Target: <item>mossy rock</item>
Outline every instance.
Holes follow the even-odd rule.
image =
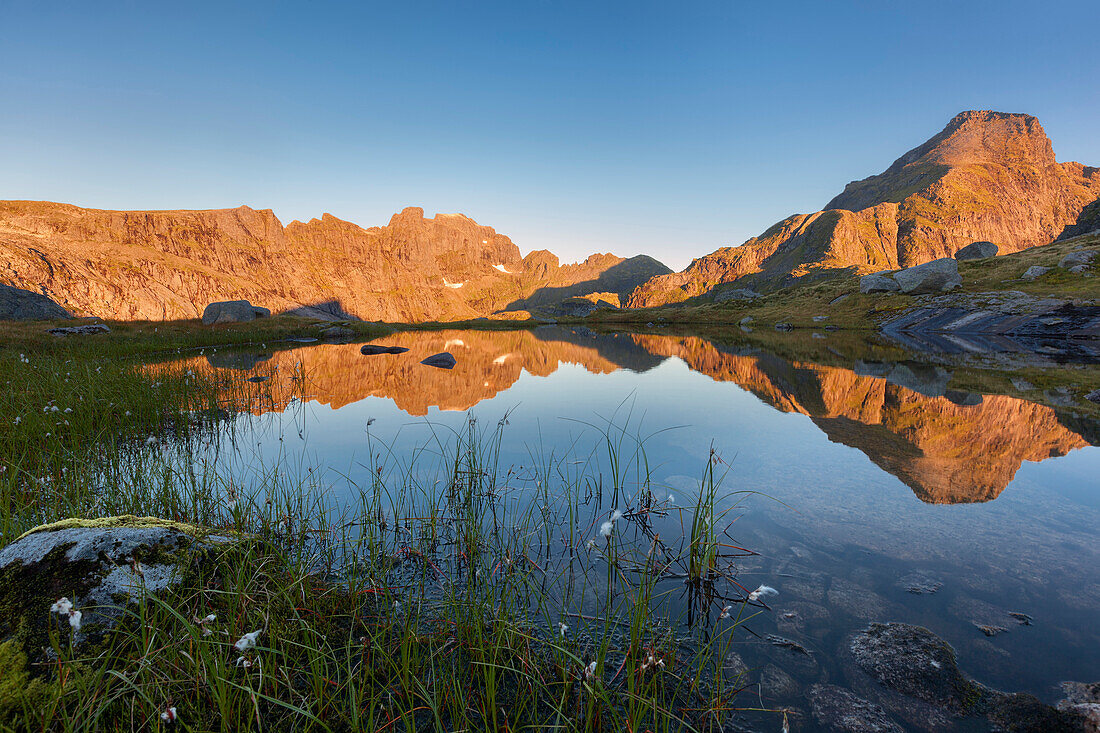
[[[163,593],[181,585],[209,559],[212,552],[238,541],[236,536],[217,534],[196,526],[156,518],[125,515],[93,519],[69,519],[35,528],[0,550],[0,643],[14,642],[18,651],[35,662],[48,655],[53,644],[95,645],[124,617],[126,607],[152,593]],[[50,611],[52,603],[66,596],[81,613],[79,628],[73,628],[68,619]]]

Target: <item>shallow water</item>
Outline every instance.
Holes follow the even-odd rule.
[[[235,439],[219,448],[239,472],[270,462],[317,468],[334,501],[358,501],[352,486],[369,484],[380,453],[398,463],[415,448],[463,431],[471,415],[486,426],[507,417],[499,466],[518,479],[550,451],[582,461],[601,461],[601,429],[624,427],[628,454],[640,435],[654,493],[672,511],[655,525],[665,538],[679,530],[675,507],[693,502],[713,445],[724,473],[718,510],[730,510],[729,539],[760,554],[736,560],[737,580],[749,590],[764,582],[780,591],[735,637],[733,647],[766,704],[788,704],[806,710],[805,687],[820,680],[845,685],[845,669],[838,660],[847,636],[872,621],[902,621],[925,626],[955,646],[963,672],[997,689],[1029,692],[1052,703],[1060,680],[1100,680],[1100,542],[1100,449],[1091,445],[1100,429],[1025,400],[951,392],[949,371],[916,364],[851,363],[851,368],[792,362],[758,349],[721,346],[701,338],[657,335],[610,335],[553,327],[533,331],[490,332],[448,331],[398,334],[377,343],[410,347],[404,355],[361,356],[358,344],[322,344],[263,354],[206,353],[188,364],[267,375],[246,415],[235,419]],[[631,488],[609,496],[576,526],[593,537],[601,511],[630,503]],[[453,371],[421,366],[421,358],[446,349],[458,358]],[[802,655],[763,641],[769,633],[797,641],[811,653]],[[680,603],[682,583],[668,582],[670,603]],[[1006,627],[1007,631],[988,638],[975,624]],[[1007,615],[1011,610],[1035,618],[1029,627]],[[934,593],[910,593],[913,584],[939,586]]]

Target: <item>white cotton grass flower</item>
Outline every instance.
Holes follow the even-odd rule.
[[[62,597],[51,605],[50,610],[51,613],[55,613],[63,615],[67,615],[71,613],[73,609],[73,603],[66,597]]]
[[[609,538],[613,532],[614,524],[612,521],[606,521],[601,524],[599,529],[599,533],[602,537]]]
[[[770,586],[760,585],[757,589],[751,592],[748,597],[749,602],[758,600],[758,599],[772,595],[778,595],[778,591]]]
[[[177,709],[175,706],[170,706],[165,711],[161,712],[160,717],[163,721],[170,723],[174,722],[178,720]]]
[[[584,669],[584,675],[587,681],[594,681],[596,678],[596,674],[597,662],[593,661],[588,665]]]
[[[612,514],[610,521],[614,522],[623,517],[623,513],[620,509],[615,509]]]
[[[564,623],[559,623],[558,626],[559,635],[563,638],[568,634],[569,630],[569,626]]]
[[[252,662],[244,656],[238,656],[234,666],[247,669],[252,666]]]
[[[255,631],[244,634],[234,645],[237,650],[243,652],[256,646],[258,636],[259,636],[262,630],[257,630]]]
[[[80,628],[81,628],[82,612],[78,610],[74,610],[69,613],[69,622],[71,627],[74,632],[79,632]]]
[[[719,615],[719,619],[726,619],[730,617],[731,606],[726,604],[722,609]]]

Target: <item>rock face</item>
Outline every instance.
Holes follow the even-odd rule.
[[[248,322],[260,318],[270,317],[270,309],[254,306],[246,300],[237,300],[212,303],[205,308],[202,317],[202,324],[207,325],[215,325],[225,323]]]
[[[39,320],[66,319],[73,318],[71,314],[51,299],[41,294],[0,283],[0,320]]]
[[[1070,226],[1076,226],[1084,208],[1100,196],[1100,169],[1056,161],[1050,142],[1037,120],[1029,115],[970,110],[954,117],[941,133],[899,158],[884,173],[851,183],[820,212],[793,215],[738,247],[725,247],[694,261],[684,272],[656,278],[634,291],[628,303],[632,308],[678,302],[704,293],[719,284],[744,278],[743,284],[787,285],[801,278],[823,277],[841,270],[871,271],[907,267],[946,257],[977,240],[995,242],[1003,254],[1051,242]]]
[[[964,247],[955,252],[955,259],[961,261],[983,259],[996,256],[999,250],[996,244],[984,241],[978,241]]]
[[[961,286],[962,280],[958,273],[957,261],[953,258],[948,257],[934,260],[929,262],[904,269],[894,274],[892,278],[898,282],[901,292],[909,294],[920,294],[947,291]]]
[[[277,312],[294,312],[316,318],[356,316],[365,320],[414,321],[472,318],[506,308],[521,308],[570,295],[612,291],[627,296],[638,284],[670,270],[651,258],[622,259],[611,255],[594,255],[581,264],[560,266],[554,255],[540,250],[523,258],[509,238],[460,214],[439,214],[427,220],[420,208],[406,208],[383,227],[363,228],[328,214],[308,222],[295,221],[284,227],[271,211],[247,208],[199,211],[104,211],[46,202],[0,201],[0,283],[42,290],[71,312],[121,319],[195,318],[208,302],[241,299],[264,304]]]

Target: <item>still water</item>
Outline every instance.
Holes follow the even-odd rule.
[[[349,486],[369,484],[383,452],[396,465],[415,449],[463,431],[471,418],[491,427],[504,419],[500,472],[519,477],[549,453],[577,457],[576,464],[599,460],[607,432],[619,436],[631,456],[643,456],[654,494],[670,508],[693,502],[713,449],[722,479],[717,509],[731,522],[728,539],[759,554],[734,560],[738,582],[748,590],[764,583],[780,591],[734,638],[729,664],[744,666],[762,703],[807,708],[804,691],[816,681],[846,685],[840,652],[850,635],[873,621],[901,621],[925,626],[954,646],[963,673],[998,689],[1029,692],[1050,703],[1059,698],[1060,680],[1100,680],[1100,452],[1097,425],[1022,399],[952,392],[948,369],[911,363],[852,362],[848,368],[790,361],[755,348],[722,346],[696,337],[614,334],[546,327],[532,331],[451,331],[404,333],[377,341],[409,348],[405,354],[362,356],[358,344],[319,344],[260,354],[207,353],[190,364],[268,376],[247,414],[235,418],[234,438],[219,449],[240,471],[275,462],[304,467],[327,484],[331,500],[353,499]],[[420,359],[446,349],[458,358],[453,371],[419,365]],[[804,654],[768,643],[769,634],[796,641],[810,653]],[[979,625],[1005,629],[989,637]],[[631,500],[627,490],[607,506]],[[595,537],[595,519],[581,528]],[[1034,618],[1025,626],[1010,612]]]

